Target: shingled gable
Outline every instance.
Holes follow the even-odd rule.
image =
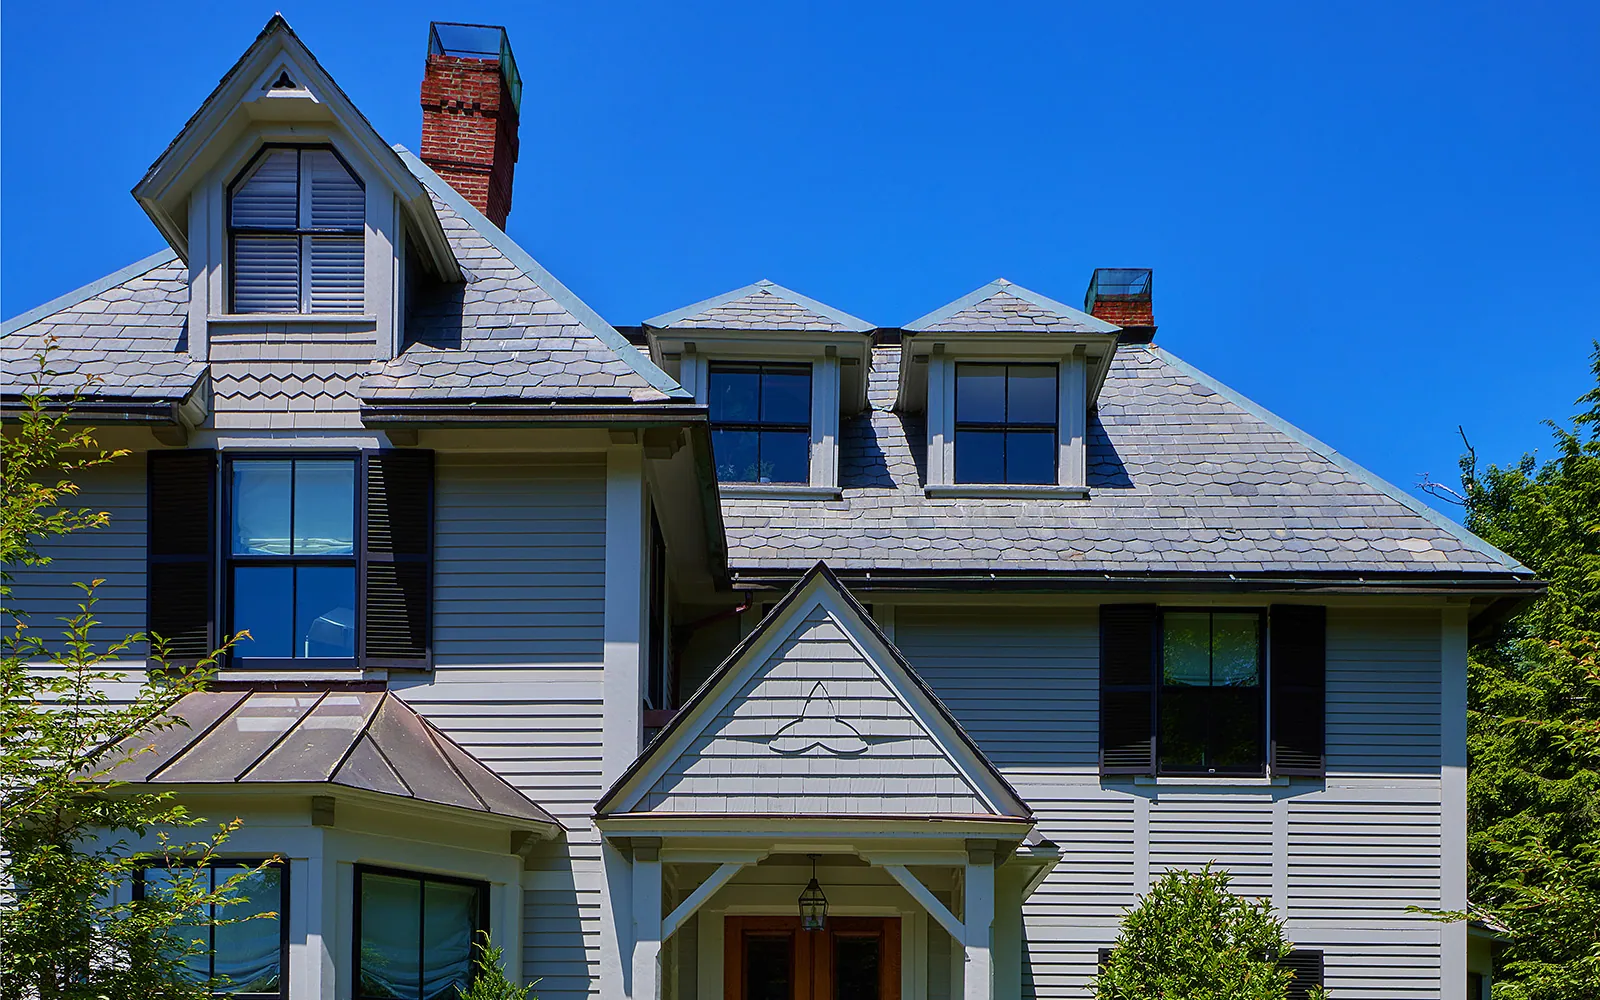
[[[599,816],[764,816],[954,818],[1031,822],[1030,809],[825,565],[813,566],[689,700],[676,717],[596,805]]]
[[[1003,279],[998,279],[905,325],[902,329],[915,333],[1116,333],[1119,328],[1080,310]]]
[[[191,192],[202,176],[246,134],[255,130],[292,136],[297,123],[334,123],[394,190],[429,268],[444,281],[460,281],[461,272],[430,203],[427,191],[307,48],[281,14],[274,14],[254,40],[134,187],[132,193],[179,256],[188,259]]]
[[[643,326],[654,329],[751,330],[782,332],[864,333],[875,329],[875,325],[765,279],[752,284],[645,320]]]

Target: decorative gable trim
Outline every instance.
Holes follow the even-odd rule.
[[[697,321],[704,313],[753,297],[766,296],[803,308],[835,328],[824,332],[864,333],[876,329],[876,325],[813,299],[766,279],[762,279],[751,284],[645,320],[643,325],[655,329],[719,329],[716,324]]]
[[[818,613],[826,616],[938,748],[984,808],[983,816],[1001,820],[1030,820],[1032,812],[863,609],[825,565],[819,563],[808,571],[750,635],[741,642],[665,729],[596,804],[596,816],[616,817],[647,812],[645,801],[652,789],[713,725],[724,711],[803,627],[815,622]],[[849,721],[827,712],[827,701],[834,696],[827,678],[819,678],[813,685],[802,713],[773,732],[769,739],[777,756],[811,753],[836,758],[860,757],[869,753],[871,739]]]

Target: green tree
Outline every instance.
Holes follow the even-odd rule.
[[[1462,491],[1447,493],[1464,504],[1467,528],[1518,559],[1549,584],[1549,593],[1473,647],[1469,662],[1469,897],[1508,926],[1513,933],[1495,989],[1496,1000],[1576,1000],[1600,996],[1600,669],[1600,386],[1582,396],[1570,429],[1550,422],[1555,447],[1542,463],[1531,453],[1510,467],[1480,470],[1470,444],[1462,462]],[[1600,384],[1600,345],[1596,345],[1592,369]]]
[[[240,900],[238,889],[249,869],[213,889],[190,864],[205,864],[238,825],[236,819],[190,841],[172,833],[205,825],[165,793],[154,793],[105,779],[111,768],[149,749],[149,733],[174,724],[170,710],[181,697],[203,688],[216,657],[186,669],[168,665],[159,640],[150,641],[150,665],[131,700],[114,702],[107,691],[129,679],[113,665],[118,656],[146,642],[141,634],[100,642],[95,590],[102,581],[83,582],[76,612],[60,619],[60,639],[43,639],[14,599],[14,571],[49,565],[44,542],[107,525],[108,513],[76,505],[81,474],[123,458],[124,452],[100,450],[90,429],[73,426],[69,409],[49,406],[40,385],[49,374],[45,354],[33,389],[0,439],[0,817],[0,998],[209,997],[211,987],[186,971],[185,960],[200,950],[193,929]],[[177,868],[164,890],[136,903],[127,897],[130,882],[146,867]],[[129,840],[155,834],[155,847],[139,850]]]
[[[1148,892],[1124,916],[1118,941],[1093,984],[1097,1000],[1284,1000],[1293,975],[1276,964],[1292,947],[1284,935],[1282,920],[1273,915],[1269,900],[1250,900],[1232,893],[1229,873],[1207,867],[1199,871],[1171,870],[1154,882]]]
[[[462,1000],[538,1000],[532,996],[533,983],[527,986],[518,986],[510,981],[503,971],[503,949],[493,944],[487,932],[479,932],[481,940],[474,942],[476,974],[471,985],[462,996]]]

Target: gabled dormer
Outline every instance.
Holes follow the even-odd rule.
[[[873,324],[763,279],[753,284],[647,320],[644,325],[653,359],[709,409],[717,476],[723,496],[830,497],[839,495],[838,442],[840,418],[864,409]]]
[[[1120,327],[1001,278],[903,327],[897,410],[927,415],[927,494],[934,496],[995,496],[1082,497],[1087,495],[1085,444],[1088,415],[1112,361]]]
[[[189,268],[189,349],[200,358],[213,358],[219,345],[269,340],[281,345],[275,356],[287,361],[338,356],[360,361],[392,358],[402,345],[406,289],[420,280],[458,282],[463,276],[425,186],[376,132],[279,14],[275,16],[135,187],[136,198]],[[301,348],[334,343],[336,353]]]

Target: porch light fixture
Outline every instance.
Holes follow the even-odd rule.
[[[812,865],[812,876],[798,900],[801,920],[803,929],[807,931],[820,931],[824,929],[827,915],[827,899],[816,877],[816,854],[808,855]]]

